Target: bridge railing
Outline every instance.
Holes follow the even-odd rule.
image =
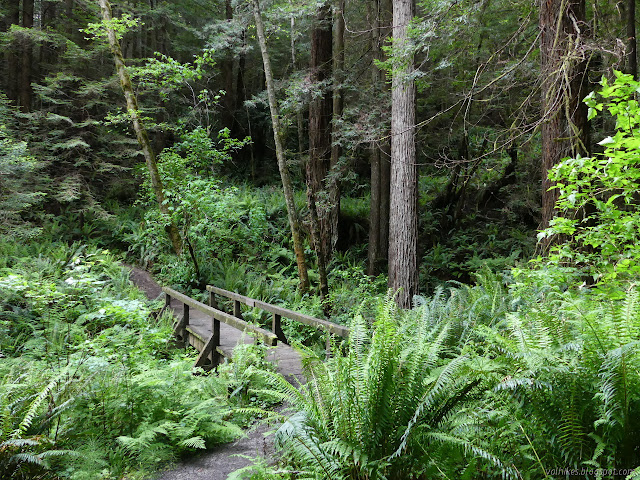
[[[189,316],[190,308],[194,308],[211,317],[212,324],[211,326],[212,336],[205,344],[196,362],[196,366],[200,366],[204,364],[205,360],[210,356],[214,366],[219,363],[219,354],[217,349],[220,345],[220,321],[242,331],[252,332],[267,345],[272,346],[276,346],[278,341],[277,335],[274,333],[245,321],[240,317],[229,314],[191,298],[186,295],[168,287],[163,287],[162,290],[165,294],[165,305],[168,309],[173,298],[184,304],[183,317],[176,324],[174,328],[174,334],[179,334],[184,338],[188,335],[187,330],[189,323]]]
[[[319,329],[323,330],[327,333],[326,344],[327,357],[329,356],[331,348],[330,341],[332,335],[347,338],[350,332],[349,328],[345,326],[290,310],[276,305],[271,304],[220,288],[208,284],[206,288],[210,293],[210,306],[217,308],[216,294],[226,298],[233,300],[233,316],[242,319],[241,309],[241,304],[260,309],[272,313],[272,331],[282,343],[288,343],[281,326],[281,321],[282,317]]]

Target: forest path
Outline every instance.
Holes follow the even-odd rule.
[[[263,425],[246,432],[246,436],[235,442],[222,445],[214,449],[194,456],[179,463],[176,467],[156,475],[156,480],[225,480],[230,473],[251,463],[248,459],[237,455],[269,457],[273,451],[271,437],[264,436],[270,427]],[[130,279],[138,288],[144,292],[149,299],[157,299],[161,292],[161,287],[148,272],[136,267],[126,266],[131,269]]]

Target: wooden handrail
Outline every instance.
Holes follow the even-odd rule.
[[[277,345],[277,335],[269,331],[251,324],[241,319],[200,302],[191,298],[186,295],[179,292],[168,287],[163,287],[162,290],[167,296],[167,303],[170,302],[170,298],[174,298],[189,307],[194,308],[211,317],[233,327],[242,331],[250,331],[262,337],[263,342],[267,345],[273,346]],[[187,308],[184,312],[188,312]]]
[[[276,315],[290,319],[306,325],[325,330],[331,334],[346,338],[349,336],[350,330],[348,327],[325,320],[313,317],[307,315],[274,305],[210,285],[206,286],[207,291],[217,294],[248,306],[262,309]]]

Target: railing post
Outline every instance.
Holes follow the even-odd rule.
[[[189,343],[189,339],[187,329],[188,324],[189,326],[189,315],[190,311],[189,310],[189,305],[185,304],[183,304],[183,336],[184,346],[187,347]]]
[[[328,360],[331,356],[331,334],[327,329],[326,336],[326,359]]]
[[[212,345],[211,356],[212,364],[213,368],[217,368],[220,362],[220,355],[218,351],[218,347],[220,346],[220,321],[214,317],[212,317],[212,334],[213,338]]]
[[[243,319],[241,312],[240,305],[241,307],[241,302],[238,300],[234,300],[233,315],[234,316],[238,318]]]
[[[185,329],[189,324],[189,314],[190,312],[189,305],[185,304],[183,304],[183,315]]]
[[[171,300],[171,296],[167,293],[165,293],[165,308],[170,308]]]
[[[213,308],[218,309],[217,301],[216,300],[215,293],[212,291],[210,291],[209,294],[209,305]]]
[[[287,343],[287,340],[281,327],[281,315],[274,313],[273,312],[272,321],[272,332],[277,335],[278,340],[282,341],[283,343]]]
[[[217,368],[220,362],[220,355],[217,348],[220,344],[220,321],[213,316],[211,318],[212,340],[211,360],[213,368]],[[209,301],[210,307],[217,309],[217,304],[214,292],[210,291]]]

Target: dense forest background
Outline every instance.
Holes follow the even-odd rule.
[[[390,199],[403,190],[417,206],[408,212],[395,211],[392,223],[412,232],[410,260],[393,257],[402,270],[418,270],[420,282],[397,283],[393,271],[391,286],[422,293],[441,280],[467,280],[484,259],[498,267],[532,256],[537,226],[549,224],[555,198],[552,191],[542,216],[543,181],[549,168],[574,151],[590,152],[605,124],[582,121],[581,101],[603,75],[635,69],[633,39],[627,35],[631,2],[549,3],[546,19],[533,2],[467,1],[418,3],[411,25],[404,23],[410,38],[403,47],[391,42],[393,23],[391,2],[370,3],[287,5],[262,5],[280,118],[281,136],[295,193],[312,195],[297,207],[306,244],[322,256],[307,254],[317,275],[345,251],[365,262],[367,274],[387,273]],[[163,248],[148,246],[149,218],[144,227],[125,225],[123,208],[153,199],[139,194],[142,178],[140,148],[133,135],[107,40],[86,29],[102,19],[98,4],[70,2],[7,2],[2,9],[4,135],[33,160],[19,167],[30,171],[6,191],[24,194],[23,200],[4,201],[5,232],[16,236],[33,234],[22,221],[27,216],[35,228],[53,217],[60,234],[72,239],[101,236],[125,250],[146,249],[144,261],[152,263]],[[154,152],[160,156],[163,180],[178,227],[193,250],[190,280],[203,282],[212,259],[210,242],[197,232],[203,217],[180,207],[186,191],[200,195],[215,183],[223,189],[232,184],[247,190],[278,188],[278,171],[262,60],[251,4],[235,3],[115,3],[114,16],[127,15],[131,22],[120,40]],[[410,122],[416,149],[408,163],[417,170],[410,181],[391,176],[396,154],[391,152],[392,77],[396,74],[416,87],[415,118]],[[411,70],[401,74],[403,59],[413,58]],[[308,212],[317,210],[316,229]],[[581,130],[579,135],[567,128],[568,122]],[[278,238],[276,243],[285,247],[290,239]],[[158,230],[155,242],[165,242]]]
[[[260,463],[234,478],[552,478],[557,467],[569,478],[638,478],[640,308],[637,289],[640,227],[637,209],[639,127],[635,0],[338,0],[295,3],[284,0],[158,1],[2,0],[0,11],[1,79],[0,90],[0,358],[0,477],[5,478],[140,478],[179,455],[235,438],[252,418],[282,399],[297,409],[276,436],[285,459],[281,470]],[[189,353],[169,348],[170,318],[147,319],[152,309],[128,284],[121,262],[142,266],[167,284],[199,297],[207,283],[348,325],[355,332],[327,363],[309,360],[309,388],[284,386],[270,370],[259,347],[244,350],[217,375],[190,376]],[[322,335],[287,323],[285,333],[312,357],[321,347]],[[260,313],[246,312],[246,319],[267,325]]]

